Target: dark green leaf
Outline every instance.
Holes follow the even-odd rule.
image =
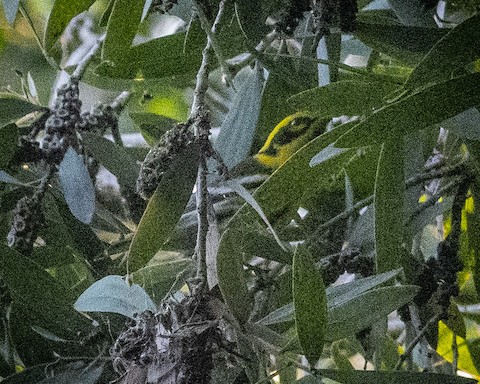
[[[256,45],[265,35],[268,31],[268,28],[265,23],[266,17],[263,11],[262,2],[254,2],[247,0],[235,0],[235,6],[236,14],[243,33],[249,38],[251,45]]]
[[[327,305],[329,309],[335,307],[352,300],[366,292],[390,280],[396,276],[401,272],[401,268],[396,270],[387,272],[375,276],[359,279],[349,283],[334,286],[330,286],[326,289]],[[293,303],[290,303],[272,312],[257,322],[264,325],[270,325],[293,320],[293,316],[294,310]]]
[[[59,178],[63,194],[71,212],[78,220],[85,224],[91,223],[95,209],[95,193],[92,181],[81,156],[71,147],[69,147],[59,167]]]
[[[413,26],[421,26],[425,27],[436,28],[437,26],[433,18],[430,13],[425,11],[422,1],[402,0],[387,0],[394,12],[398,18],[404,25]]]
[[[18,96],[8,93],[0,92],[0,128],[19,119],[28,114],[35,111],[39,111],[44,109],[44,107],[37,105],[33,104]]]
[[[32,325],[38,325],[61,337],[68,339],[74,338],[78,331],[84,330],[88,325],[88,321],[74,311],[72,306],[74,299],[71,293],[62,286],[34,262],[4,245],[0,245],[1,250],[2,278],[8,286],[14,299],[31,313],[33,321]]]
[[[10,25],[11,26],[13,26],[18,10],[19,2],[19,0],[3,0],[3,8],[5,16],[5,17]]]
[[[381,52],[398,59],[411,63],[418,63],[429,50],[433,47],[435,43],[447,33],[442,29],[414,26],[408,26],[392,24],[369,23],[359,22],[357,31],[355,32],[355,36],[369,46]]]
[[[193,143],[177,155],[171,167],[163,176],[155,192],[151,198],[143,215],[131,244],[129,251],[128,265],[130,271],[135,271],[144,266],[155,254],[167,240],[182,214],[191,195],[196,176],[196,171],[198,163],[198,145]]]
[[[432,384],[475,384],[476,380],[466,378],[452,375],[424,372],[406,372],[404,371],[390,372],[358,370],[342,370],[322,369],[317,371],[319,377],[313,378],[309,376],[298,381],[299,384],[316,383],[322,383],[321,377],[325,377],[336,381],[343,384]]]
[[[78,311],[83,312],[105,312],[116,313],[133,318],[135,314],[141,313],[147,310],[151,311],[155,313],[156,309],[155,305],[146,292],[137,284],[130,285],[120,276],[109,275],[103,278],[92,285],[80,295],[73,307]]]
[[[102,59],[107,61],[114,65],[123,63],[127,58],[130,47],[135,36],[140,22],[143,9],[144,1],[119,0],[115,0],[107,25],[106,34],[102,49]]]
[[[325,286],[321,274],[316,268],[312,257],[305,247],[299,246],[295,251],[293,259],[293,294],[295,310],[295,323],[300,344],[305,355],[311,366],[314,366],[322,353],[327,329],[327,302]]]
[[[344,302],[335,307],[330,308],[328,312],[328,331],[325,338],[328,340],[337,340],[346,337],[351,337],[356,333],[370,326],[376,322],[382,319],[395,310],[398,309],[412,300],[418,292],[419,288],[416,286],[390,286],[371,290],[356,297],[351,300]],[[381,307],[378,303],[382,303]]]
[[[449,79],[456,73],[465,73],[465,66],[478,58],[480,50],[480,23],[480,12],[468,19],[453,29],[436,44],[416,67],[405,84],[405,88],[409,89],[422,87],[432,82],[441,82]]]
[[[230,169],[242,161],[249,155],[259,115],[261,98],[264,80],[263,77],[263,68],[257,63],[254,70],[251,71],[235,95],[229,111],[222,123],[219,135],[215,142],[215,147],[220,154],[226,166]]]
[[[221,238],[217,256],[217,269],[218,285],[225,301],[230,310],[238,321],[242,324],[248,320],[251,311],[253,307],[252,299],[248,291],[243,264],[243,255],[240,251],[239,243],[240,237],[231,230],[226,230]]]
[[[404,205],[405,191],[404,156],[404,138],[401,136],[398,138],[386,141],[383,146],[379,160],[375,188],[374,202],[375,216],[375,231],[376,269],[378,273],[386,272],[399,266],[402,249],[403,239]]]
[[[0,127],[0,168],[6,168],[15,153],[19,135],[17,126],[13,123]]]
[[[131,274],[130,276],[133,282],[141,285],[154,299],[157,298],[162,299],[169,291],[176,280],[178,275],[187,268],[193,266],[192,258],[186,258],[181,255],[171,252],[165,252],[160,259],[157,254],[145,267],[139,269]]]
[[[96,0],[55,0],[54,5],[49,17],[44,38],[45,51],[49,51],[61,35],[66,27],[73,17],[88,9]]]
[[[384,82],[374,82],[350,80],[346,80],[330,84],[326,86],[310,89],[290,97],[289,101],[295,110],[306,111],[321,118],[329,118],[344,115],[367,115],[371,113],[373,109],[378,108],[385,104],[385,96],[394,91],[398,85]]]
[[[87,150],[103,165],[112,173],[116,176],[120,185],[132,188],[134,189],[139,172],[139,167],[135,160],[130,157],[125,150],[125,149],[106,139],[98,135],[88,132],[82,132],[82,137],[86,145]]]
[[[421,91],[405,97],[378,110],[344,134],[334,145],[338,147],[354,147],[382,143],[390,137],[399,137],[411,132],[421,130],[466,110],[480,102],[480,73],[475,73],[433,85]]]

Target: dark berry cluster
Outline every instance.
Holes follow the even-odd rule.
[[[94,106],[88,111],[81,113],[80,117],[76,124],[75,128],[79,131],[86,130],[97,133],[102,135],[110,128],[115,127],[118,123],[118,115],[110,105],[100,104]]]
[[[194,135],[189,129],[190,124],[179,124],[174,128],[168,131],[162,136],[157,144],[150,150],[142,164],[137,182],[137,193],[145,199],[150,198],[156,189],[164,173],[169,170],[178,153],[182,151],[189,144],[194,140]]]
[[[151,5],[150,8],[150,12],[158,12],[162,14],[169,12],[173,7],[173,6],[178,4],[178,0],[153,0]]]
[[[23,253],[29,253],[36,238],[37,230],[42,218],[40,207],[41,197],[39,191],[30,196],[24,196],[18,201],[13,212],[13,220],[11,228],[7,236],[8,245],[15,248]]]
[[[292,36],[295,30],[299,23],[304,17],[304,12],[311,10],[310,4],[310,0],[304,0],[296,1],[298,0],[293,0],[286,8],[282,14],[280,21],[276,23],[276,29],[284,33],[289,36]]]
[[[70,81],[60,87],[51,113],[45,124],[45,135],[42,146],[45,152],[45,159],[51,164],[59,164],[62,160],[68,146],[74,143],[75,139],[75,128],[77,123],[80,119],[81,107],[81,103],[79,96],[78,79],[72,77]]]
[[[320,34],[328,34],[331,28],[339,28],[344,33],[351,33],[355,31],[357,27],[356,15],[358,11],[357,0],[318,0],[313,8],[313,12],[316,24],[316,30],[320,32]]]

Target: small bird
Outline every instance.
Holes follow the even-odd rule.
[[[299,149],[317,136],[323,133],[325,130],[327,122],[316,119],[304,112],[298,112],[284,118],[270,133],[261,149],[254,157],[260,164],[270,169],[277,169],[285,162]]]

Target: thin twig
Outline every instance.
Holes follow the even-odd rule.
[[[212,47],[215,55],[218,61],[223,74],[228,85],[231,85],[232,81],[232,77],[229,66],[227,64],[221,48],[216,38],[215,33],[218,25],[224,12],[225,6],[225,0],[219,2],[219,7],[216,18],[212,26],[211,25],[202,8],[198,1],[194,1],[195,6],[202,28],[207,35],[210,46]]]
[[[89,51],[81,60],[77,65],[74,71],[71,76],[73,78],[81,79],[88,66],[88,65],[99,49],[102,43],[105,38],[105,34],[104,34],[97,39]]]
[[[130,96],[130,92],[124,91],[119,95],[110,103],[110,107],[115,111],[119,112],[125,105],[127,103]],[[122,147],[124,146],[123,142],[118,126],[118,124],[114,124],[111,128],[113,140],[114,140],[115,144]]]
[[[438,169],[434,169],[428,172],[415,175],[409,178],[406,182],[406,187],[417,185],[424,182],[444,177],[459,175],[464,173],[466,169],[466,163],[467,162],[463,161],[446,167],[443,167]]]
[[[394,368],[394,370],[399,370],[407,358],[411,353],[415,347],[420,341],[428,330],[428,328],[436,323],[440,320],[441,316],[442,315],[438,314],[429,319],[429,320],[423,328],[418,332],[416,336],[407,347],[405,351],[400,357],[397,363]]]

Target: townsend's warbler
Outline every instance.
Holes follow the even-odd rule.
[[[268,168],[275,169],[279,167],[300,148],[317,136],[324,132],[327,122],[315,119],[303,112],[298,112],[288,116],[278,123],[270,133],[261,149],[254,157],[259,163]]]

